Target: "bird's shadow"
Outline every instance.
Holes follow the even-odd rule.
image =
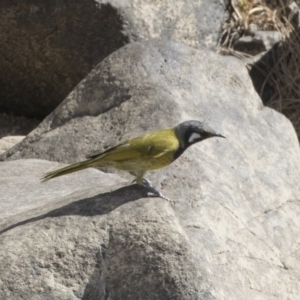
[[[134,184],[129,186],[123,187],[111,192],[108,192],[91,197],[79,200],[53,210],[41,215],[24,220],[9,226],[1,230],[0,231],[0,235],[8,231],[20,226],[47,218],[64,216],[73,215],[90,216],[103,215],[108,213],[114,210],[118,207],[129,202],[137,200],[141,198],[148,197],[148,190],[143,186],[138,185]]]

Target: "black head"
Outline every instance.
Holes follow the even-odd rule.
[[[181,153],[191,145],[204,140],[208,138],[215,137],[219,137],[226,138],[220,134],[219,134],[212,129],[207,125],[199,121],[193,120],[189,120],[191,121],[186,121],[181,123],[175,127],[175,133],[180,142],[181,149],[183,150]]]

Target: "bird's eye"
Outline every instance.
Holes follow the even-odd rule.
[[[201,135],[199,133],[193,132],[190,136],[188,141],[190,144],[196,142],[194,141],[199,141],[200,138],[201,140]]]

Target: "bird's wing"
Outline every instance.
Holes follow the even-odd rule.
[[[163,155],[168,152],[175,152],[179,147],[179,142],[175,134],[174,130],[170,129],[166,129],[168,130],[163,130],[146,134],[125,142],[107,150],[99,154],[88,157],[97,160],[120,161],[131,159],[144,158],[157,158]]]

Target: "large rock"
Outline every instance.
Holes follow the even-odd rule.
[[[103,61],[38,128],[20,144],[6,153],[6,157],[15,161],[2,162],[0,168],[2,209],[0,263],[1,299],[11,299],[13,294],[29,299],[105,299],[109,293],[112,299],[261,299],[265,300],[298,299],[300,288],[300,224],[299,220],[300,206],[300,153],[298,140],[291,124],[285,117],[269,108],[265,108],[254,90],[246,69],[238,60],[217,55],[210,52],[192,49],[180,44],[155,42],[129,44]],[[46,172],[57,167],[49,163],[18,159],[31,157],[70,162],[80,159],[94,150],[100,150],[149,129],[174,125],[186,119],[203,119],[216,130],[225,135],[227,139],[209,139],[190,148],[170,166],[148,176],[162,192],[177,203],[173,204],[159,198],[145,198],[145,189],[126,184],[118,178],[100,187],[106,175],[94,170],[86,170],[41,184],[38,179]],[[19,202],[25,209],[18,211]]]
[[[9,299],[77,299],[96,300],[107,299],[110,293],[112,299],[191,299],[215,299],[211,294],[205,271],[200,265],[196,268],[197,259],[187,236],[169,203],[162,199],[143,199],[147,191],[135,185],[126,187],[121,178],[94,170],[83,171],[80,176],[68,176],[56,181],[42,183],[38,180],[46,170],[58,166],[45,161],[31,160],[19,160],[0,164],[0,172],[1,213],[0,218],[0,298],[4,300]]]
[[[127,45],[111,55],[96,67],[72,92],[56,110],[52,113],[33,131],[27,136],[25,140],[8,151],[0,159],[39,158],[67,163],[75,162],[94,152],[100,151],[148,130],[171,127],[186,119],[196,119],[206,121],[217,131],[221,132],[234,121],[240,120],[243,111],[252,112],[262,109],[262,104],[252,87],[247,71],[239,61],[233,58],[220,56],[208,51],[198,50],[176,43],[153,40],[155,41]],[[251,102],[242,101],[246,93],[252,98]]]
[[[67,96],[80,80],[84,78],[96,64],[108,55],[128,42],[142,39],[155,38],[174,39],[195,47],[204,46],[215,48],[224,9],[222,3],[218,0],[195,1],[175,0],[170,1],[136,0],[102,0],[56,1],[40,0],[16,1],[2,0],[0,10],[1,17],[0,30],[1,43],[0,52],[0,110],[37,118],[45,118]]]

